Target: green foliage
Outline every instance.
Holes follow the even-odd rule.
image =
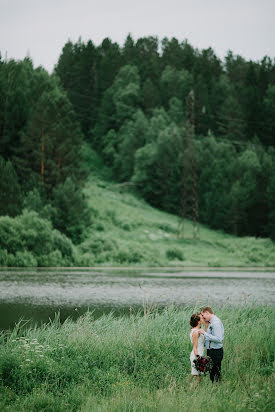
[[[71,238],[74,243],[80,243],[83,239],[85,235],[84,233],[89,227],[91,220],[91,215],[86,202],[85,196],[82,191],[71,178],[67,178],[65,182],[54,189],[53,194],[53,200],[52,204],[55,209],[55,213],[52,218],[54,227]]]
[[[65,93],[53,84],[52,90],[43,93],[39,99],[35,108],[29,120],[26,131],[22,133],[21,143],[22,147],[20,158],[17,159],[18,166],[22,179],[26,178],[27,174],[32,173],[36,176],[36,180],[41,182],[46,191],[51,194],[54,188],[59,184],[64,182],[68,176],[81,179],[81,169],[79,168],[80,150],[82,141],[82,137],[70,103]]]
[[[139,101],[140,91],[140,80],[137,68],[134,66],[127,65],[122,67],[119,72],[113,83],[112,87],[113,93],[113,102],[115,106],[116,112],[116,120],[119,125],[123,124],[124,121],[130,119],[133,115],[137,107]]]
[[[225,327],[224,358],[222,366],[223,380],[219,386],[212,384],[208,376],[204,378],[198,390],[191,390],[190,359],[191,346],[189,335],[190,329],[189,325],[190,315],[199,309],[198,307],[179,309],[169,307],[160,312],[145,304],[143,317],[139,314],[116,319],[110,314],[95,320],[90,312],[73,322],[68,320],[62,325],[57,321],[21,332],[17,329],[2,337],[0,357],[1,409],[22,411],[44,409],[48,411],[64,410],[100,411],[104,410],[175,411],[188,411],[194,408],[208,411],[219,410],[273,410],[273,375],[274,346],[272,339],[275,332],[270,331],[270,319],[274,319],[274,309],[270,307],[241,306],[237,307],[215,308],[215,312],[223,321]],[[255,329],[259,333],[250,333]],[[256,346],[262,350],[255,351]]]
[[[126,121],[120,129],[118,133],[119,145],[114,157],[114,170],[116,175],[121,181],[125,181],[130,180],[133,174],[135,161],[135,154],[137,150],[145,144],[148,130],[148,122],[142,111],[138,110],[133,116],[133,120]]]
[[[12,164],[10,161],[5,162],[5,161],[0,155],[0,177],[1,175],[0,184],[0,215],[4,215],[15,216],[20,213],[22,204],[22,195],[21,190],[16,173]]]
[[[271,238],[274,242],[275,240],[275,174],[271,176],[269,184],[267,190],[267,195],[269,214],[269,227]]]
[[[264,141],[265,144],[274,146],[274,141],[273,137],[275,133],[275,120],[274,116],[275,106],[275,86],[274,84],[270,84],[267,89],[265,94],[263,107],[264,117],[263,129]]]
[[[174,248],[172,249],[167,249],[166,254],[168,260],[173,260],[184,261],[184,257],[183,252],[181,249]]]
[[[274,61],[267,57],[260,62],[247,61],[229,51],[223,63],[211,48],[200,50],[195,49],[187,42],[164,38],[160,44],[157,37],[150,36],[133,40],[130,34],[122,47],[106,37],[98,47],[90,41],[84,42],[80,39],[74,44],[69,40],[64,47],[52,76],[40,67],[35,70],[29,58],[17,62],[13,60],[0,62],[0,153],[4,160],[0,168],[9,178],[2,179],[0,188],[6,199],[2,204],[1,214],[15,216],[22,211],[22,199],[26,209],[36,211],[78,243],[84,239],[84,228],[90,227],[84,203],[80,200],[80,223],[75,222],[77,213],[71,210],[72,224],[66,220],[66,214],[59,208],[68,203],[68,194],[60,195],[68,179],[81,188],[86,176],[90,173],[110,180],[111,176],[122,184],[135,186],[146,200],[158,208],[178,214],[182,204],[183,160],[187,158],[184,144],[186,121],[190,116],[187,109],[186,97],[192,88],[194,95],[194,128],[196,158],[190,160],[190,164],[196,164],[200,221],[216,229],[243,236],[274,237],[272,184],[274,172],[274,124],[275,90]],[[74,198],[81,198],[80,192],[74,189]],[[129,233],[134,225],[126,223]],[[105,230],[105,225],[100,222],[98,226]]]
[[[32,62],[27,58],[19,62],[12,60],[0,63],[0,89],[1,93],[0,104],[0,154],[6,159],[10,158],[15,153],[18,148],[19,142],[19,134],[26,124],[32,108],[33,100],[33,91],[32,79],[33,69]]]
[[[150,142],[137,151],[135,157],[135,171],[132,179],[145,199],[150,203],[155,206],[168,211],[178,212],[176,204],[179,202],[179,189],[180,175],[181,171],[180,166],[181,160],[180,156],[182,141],[182,130],[176,127],[173,123],[165,128],[166,121],[165,116],[161,117],[161,113],[157,113],[151,120],[148,133]],[[160,119],[160,125],[162,122],[163,129],[154,130],[156,118]]]
[[[73,246],[70,240],[56,230],[53,230],[51,222],[41,218],[36,212],[24,210],[22,214],[14,218],[6,216],[0,218],[0,246],[1,250],[0,259],[1,266],[54,266],[71,265],[74,261],[74,253]]]
[[[96,114],[96,106],[98,98],[97,79],[97,74],[96,67],[99,57],[99,53],[92,41],[88,41],[86,45],[79,40],[75,45],[70,40],[66,43],[59,58],[55,71],[59,77],[63,87],[65,89],[77,115],[77,118],[81,125],[82,131],[86,136],[94,123]]]
[[[137,67],[133,65],[124,65],[119,71],[111,87],[106,90],[103,96],[99,113],[98,121],[92,133],[93,142],[95,149],[105,150],[107,145],[107,155],[111,149],[115,152],[117,151],[117,145],[119,142],[117,139],[113,140],[110,134],[111,140],[110,142],[109,134],[110,130],[118,131],[125,121],[131,120],[137,109],[140,99],[140,78],[138,72]],[[101,138],[103,138],[103,142],[100,142]],[[103,137],[107,134],[107,137]]]
[[[180,70],[176,70],[175,68],[170,66],[166,66],[162,73],[160,80],[160,88],[163,102],[167,103],[170,99],[175,97],[179,99],[180,101],[185,103],[185,99],[192,88],[194,83],[193,77],[191,73],[184,69]]]

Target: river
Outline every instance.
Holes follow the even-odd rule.
[[[28,321],[28,324],[46,322],[53,318],[58,311],[62,322],[68,317],[75,319],[87,310],[93,311],[95,317],[111,311],[117,316],[128,313],[132,311],[150,309],[156,307],[162,308],[168,305],[187,306],[214,305],[236,305],[249,303],[275,305],[275,270],[250,270],[232,269],[228,270],[217,269],[213,270],[205,269],[161,269],[157,268],[137,269],[100,268],[100,269],[27,269],[0,270],[0,330],[11,328],[20,320]]]

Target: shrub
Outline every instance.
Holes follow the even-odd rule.
[[[90,252],[94,255],[96,256],[102,253],[103,252],[111,252],[117,249],[117,246],[116,242],[112,239],[107,239],[103,236],[101,235],[97,235],[90,239],[84,242],[80,245],[80,250],[84,253]]]
[[[184,258],[183,252],[179,249],[175,248],[171,249],[167,249],[166,254],[167,259],[170,260],[177,260],[182,261],[186,260]]]
[[[5,216],[0,218],[0,264],[10,266],[58,266],[62,264],[70,265],[74,260],[74,251],[72,242],[67,237],[56,230],[53,230],[51,222],[40,217],[36,212],[24,210],[22,215],[12,218]]]
[[[119,263],[138,263],[143,261],[144,260],[144,256],[143,255],[140,251],[132,249],[126,248],[120,248],[117,253],[114,257],[114,260]]]
[[[42,255],[38,257],[38,265],[43,267],[43,266],[47,267],[50,266],[54,267],[56,266],[60,266],[64,264],[63,256],[59,250],[55,250],[46,255]]]
[[[68,258],[73,260],[74,256],[74,251],[72,241],[67,237],[63,234],[61,233],[57,230],[53,230],[53,242],[54,244],[53,248],[59,250],[64,257]]]
[[[80,254],[76,256],[76,260],[75,261],[78,266],[83,266],[87,267],[92,266],[95,264],[95,258],[93,254],[91,253],[83,253],[85,254]]]
[[[15,256],[11,257],[13,258],[10,257],[9,261],[11,266],[20,267],[36,267],[37,265],[37,260],[30,251],[24,250],[25,251],[20,251],[16,252]]]
[[[5,249],[9,253],[15,253],[20,250],[24,250],[24,243],[21,235],[23,231],[23,228],[18,219],[19,218],[12,218],[8,216],[0,217],[0,245],[1,249]]]
[[[94,227],[95,227],[95,230],[103,232],[104,230],[105,232],[105,227],[103,223],[101,222],[97,222],[99,223],[96,223]]]
[[[0,266],[10,266],[10,256],[7,251],[6,249],[0,249]]]
[[[120,245],[117,251],[113,256],[112,261],[123,264],[126,263],[144,263],[146,262],[152,264],[159,263],[160,259],[159,255],[154,248],[151,248],[147,245],[143,245],[139,243],[134,243],[130,245]]]
[[[36,212],[28,212],[24,211],[22,215],[18,216],[17,219],[22,229],[20,236],[23,241],[24,249],[30,250],[33,254],[38,256],[44,254],[50,253],[52,249],[53,245],[53,233],[52,226],[51,222],[45,219],[40,218]]]

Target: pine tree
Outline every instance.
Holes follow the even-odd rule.
[[[40,181],[46,192],[50,195],[54,187],[65,181],[68,176],[78,179],[81,178],[81,170],[79,166],[81,142],[83,138],[71,104],[68,99],[65,93],[57,87],[53,87],[51,91],[43,93],[38,102],[37,105],[30,118],[26,129],[21,136],[21,145],[18,151],[17,165],[20,173],[21,181],[27,180],[30,174],[35,175],[36,181]]]
[[[13,217],[19,214],[21,210],[22,204],[22,195],[21,190],[16,173],[12,164],[9,160],[6,162],[1,156],[0,158],[0,215],[8,215]]]

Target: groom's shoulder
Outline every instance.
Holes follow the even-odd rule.
[[[214,314],[213,324],[214,322],[217,323],[222,323],[221,319],[215,315]]]

